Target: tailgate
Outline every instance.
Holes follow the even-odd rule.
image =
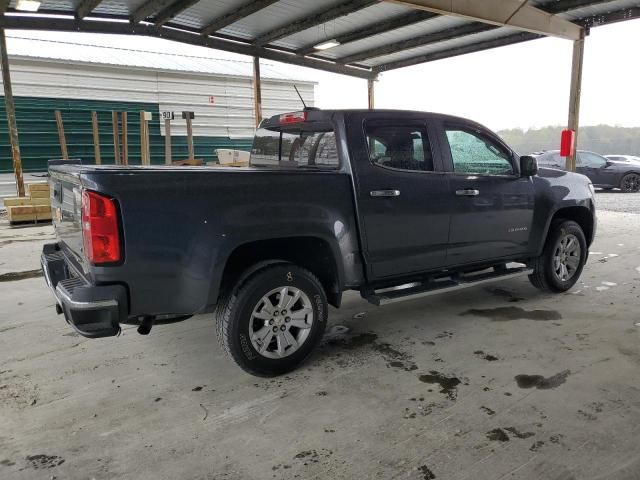
[[[81,223],[81,204],[82,190],[79,172],[72,167],[54,167],[49,170],[50,178],[51,201],[53,214],[53,223],[56,235],[67,251],[73,255],[78,261],[83,262],[82,250],[83,246]]]

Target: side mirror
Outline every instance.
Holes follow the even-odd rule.
[[[538,166],[536,158],[532,156],[520,156],[520,173],[521,177],[530,177],[536,175],[538,172]]]
[[[612,166],[614,164],[609,160],[608,159],[603,167],[604,168]]]

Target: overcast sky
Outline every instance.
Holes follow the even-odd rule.
[[[567,120],[572,41],[546,38],[383,73],[376,84],[376,107],[410,109],[448,113],[474,119],[493,129],[538,127],[550,125],[565,125]],[[627,126],[640,126],[640,19],[594,28],[586,39],[581,110],[581,125],[605,124]],[[266,61],[277,66],[279,71],[296,77],[316,80],[316,106],[327,108],[367,108],[366,81],[359,79]],[[129,48],[134,44],[138,48],[249,61],[243,56],[150,38],[42,32],[42,33],[12,31],[9,35],[34,36],[64,40],[73,37],[87,41]]]

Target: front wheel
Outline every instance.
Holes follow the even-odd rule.
[[[544,248],[541,256],[535,259],[533,263],[534,271],[529,277],[532,284],[537,288],[544,291],[555,293],[565,292],[575,285],[580,276],[587,258],[587,249],[586,240],[582,229],[575,221],[554,221],[550,228]]]
[[[254,375],[268,377],[286,373],[296,368],[307,358],[322,337],[326,326],[328,305],[324,290],[318,279],[309,271],[293,264],[283,263],[265,267],[252,275],[221,301],[216,313],[217,332],[220,343],[228,355],[244,370]]]
[[[626,193],[636,192],[640,191],[640,174],[633,173],[629,173],[622,178],[620,186],[621,190]]]

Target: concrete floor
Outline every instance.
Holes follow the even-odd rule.
[[[540,294],[524,278],[380,308],[372,307],[353,294],[347,295],[342,310],[330,312],[331,326],[322,347],[303,368],[285,377],[268,380],[251,377],[234,366],[217,347],[211,316],[199,316],[183,323],[156,327],[147,338],[128,328],[119,338],[89,340],[77,336],[56,313],[42,278],[1,277],[0,302],[3,311],[0,328],[0,478],[5,479],[363,479],[367,478],[456,479],[640,479],[640,353],[638,328],[640,299],[640,214],[601,211],[598,237],[580,284],[570,293],[556,296]],[[0,226],[0,274],[37,269],[39,247],[51,234],[50,227],[11,229]],[[616,194],[616,204],[629,197]]]

